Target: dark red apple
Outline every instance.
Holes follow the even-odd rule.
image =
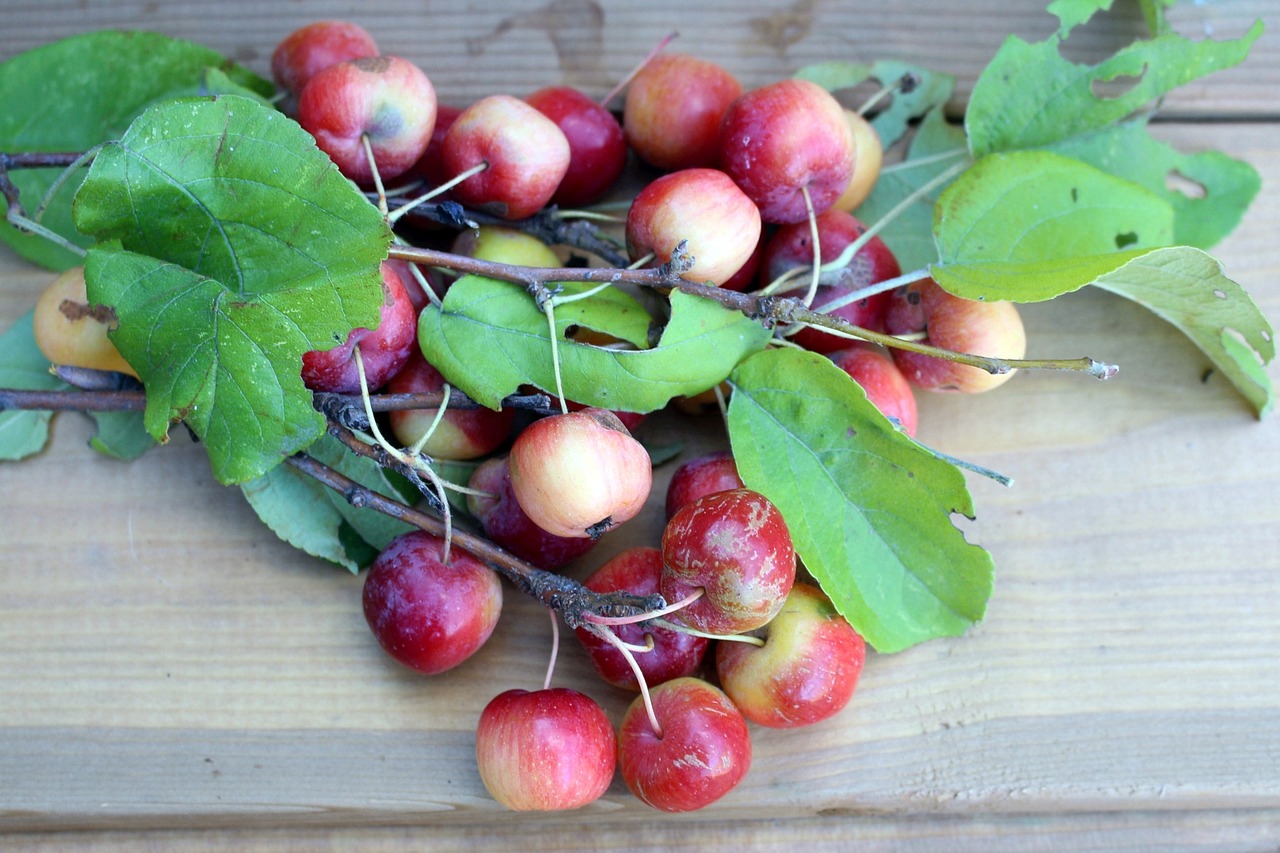
[[[270,64],[274,80],[284,91],[297,95],[310,79],[321,70],[344,61],[377,56],[379,52],[376,42],[371,34],[356,24],[340,20],[322,20],[303,26],[284,37],[273,51]]]
[[[870,402],[885,416],[898,422],[907,435],[915,437],[918,420],[917,404],[910,384],[897,366],[893,358],[881,349],[866,343],[856,343],[852,346],[829,354],[829,358],[861,386]]]
[[[519,558],[539,568],[550,570],[561,568],[592,549],[597,541],[589,537],[569,537],[557,536],[537,526],[521,508],[511,487],[507,458],[503,456],[486,459],[473,472],[468,483],[469,488],[486,494],[481,495],[469,494],[466,499],[469,511],[480,522],[487,537]]]
[[[699,498],[717,492],[744,488],[731,452],[719,451],[694,458],[682,464],[673,474],[668,486],[665,502],[666,519],[670,520],[681,508]]]
[[[613,114],[579,90],[566,86],[555,86],[541,89],[527,96],[525,100],[556,123],[567,139],[570,150],[569,166],[550,202],[563,207],[580,207],[596,201],[612,188],[620,176],[627,162],[627,147],[622,128]]]

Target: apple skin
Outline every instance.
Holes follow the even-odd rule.
[[[482,163],[488,163],[487,169],[462,181],[451,190],[459,202],[510,220],[523,219],[535,213],[548,203],[567,171],[571,154],[568,140],[555,122],[524,101],[508,95],[490,95],[466,108],[456,119],[441,143],[441,161],[447,174],[452,178]]]
[[[649,687],[680,677],[693,675],[700,667],[710,644],[709,639],[661,627],[629,624],[612,626],[612,631],[625,642],[644,646],[646,635],[653,637],[653,649],[633,654]],[[619,553],[594,572],[583,584],[589,589],[599,593],[627,592],[643,596],[658,593],[662,567],[661,551],[657,548],[638,546]],[[575,633],[590,657],[594,667],[603,680],[616,687],[636,691],[640,688],[634,673],[622,654],[605,640],[583,628],[576,628]]]
[[[665,514],[668,521],[684,506],[706,495],[745,487],[739,475],[731,451],[720,451],[704,455],[685,462],[674,472],[669,482],[665,500]]]
[[[762,495],[746,488],[708,494],[682,507],[666,525],[662,538],[663,573],[661,583],[662,596],[670,603],[680,601],[701,588],[705,593],[691,604],[672,614],[669,619],[710,634],[736,634],[764,626],[781,608],[796,576],[796,559],[788,529],[778,509]]]
[[[417,314],[407,290],[395,269],[388,261],[381,265],[384,296],[380,324],[373,330],[355,328],[343,344],[331,349],[309,351],[302,356],[302,375],[304,383],[312,390],[349,394],[358,393],[360,389],[359,373],[355,363],[353,351],[356,345],[360,346],[369,391],[378,389],[406,364],[417,339]]]
[[[742,86],[732,74],[715,63],[683,54],[669,53],[656,55],[638,71],[628,87],[623,114],[623,127],[627,143],[640,159],[661,170],[673,170],[715,166],[719,158],[719,136],[722,119],[729,105],[742,94]]]
[[[58,275],[37,300],[33,313],[33,331],[36,344],[44,356],[53,364],[125,373],[136,377],[137,373],[122,356],[109,338],[108,333],[114,326],[114,312],[95,311],[88,300],[84,266],[74,266]]]
[[[421,156],[407,172],[406,177],[420,177],[433,187],[443,184],[448,178],[441,157],[441,150],[444,138],[464,108],[453,105],[438,103],[435,123],[426,148]],[[448,193],[435,198],[450,198]]]
[[[498,695],[487,704],[479,719],[476,737],[476,758],[481,780],[493,798],[509,809],[520,811],[552,811],[576,809],[595,801],[605,793],[615,773],[617,741],[613,726],[599,705],[581,693],[563,687],[532,691],[512,689]]]
[[[558,536],[598,538],[605,531],[634,517],[642,509],[652,486],[652,465],[646,449],[630,435],[616,415],[606,410],[592,408],[541,418],[521,431],[513,444],[508,460],[513,491],[521,507],[538,526]]]
[[[550,202],[563,207],[580,207],[598,200],[616,184],[626,165],[628,151],[622,128],[612,113],[580,91],[567,85],[542,88],[527,96],[525,100],[557,124],[567,139],[570,149],[570,162],[567,170]]]
[[[353,23],[340,20],[324,20],[311,23],[290,33],[279,42],[273,52],[270,64],[273,79],[284,90],[296,96],[313,76],[326,68],[344,61],[377,56],[379,49],[373,36],[363,28]]]
[[[797,79],[785,79],[742,94],[726,111],[720,133],[720,166],[759,207],[764,222],[781,224],[806,221],[808,216],[801,189],[807,187],[815,213],[825,212],[847,188],[854,171],[854,141],[844,110],[831,94],[813,82]]]
[[[362,140],[367,135],[381,178],[387,182],[404,174],[425,152],[436,121],[437,101],[434,87],[424,72],[410,61],[397,56],[383,55],[348,61],[329,66],[312,77],[299,95],[297,120],[315,139],[318,147],[327,153],[345,176],[358,183],[371,183],[373,174]]]
[[[502,589],[496,573],[471,555],[454,547],[449,564],[441,563],[444,540],[422,531],[411,531],[391,541],[370,566],[362,591],[363,613],[377,641],[390,656],[402,664],[424,674],[438,674],[459,665],[477,651],[491,635],[501,613]]]
[[[517,229],[492,225],[483,225],[478,228],[460,232],[453,241],[452,249],[454,253],[489,261],[531,267],[561,267],[561,261],[552,248],[535,237]]]
[[[618,733],[618,768],[627,787],[642,801],[657,809],[673,813],[701,809],[726,795],[745,777],[751,765],[752,751],[747,724],[741,713],[723,692],[701,679],[686,677],[659,684],[650,692],[654,710],[663,733],[661,738],[653,731],[640,696],[627,709]]]
[[[791,728],[810,725],[829,718],[845,707],[852,697],[866,657],[866,643],[836,610],[826,595],[815,586],[799,582],[793,586],[780,613],[764,628],[765,646],[723,642],[717,645],[716,664],[719,683],[747,720],[770,728]]]
[[[846,108],[845,113],[854,141],[855,159],[855,169],[848,186],[832,206],[836,210],[851,213],[864,202],[873,190],[883,164],[883,144],[878,133],[871,124],[857,112]]]
[[[918,410],[912,387],[891,356],[870,344],[863,343],[828,354],[828,357],[862,387],[869,401],[885,416],[897,421],[908,436],[915,437],[918,424]]]
[[[511,433],[515,412],[511,409],[496,411],[485,408],[463,408],[450,406],[421,450],[428,455],[439,459],[468,460],[488,455],[502,445]],[[386,384],[384,390],[389,394],[441,392],[446,379],[413,347],[407,362]],[[391,430],[401,446],[408,447],[416,443],[436,419],[438,408],[391,411],[387,416]]]
[[[669,261],[678,244],[687,240],[687,250],[694,258],[693,266],[682,276],[692,281],[720,284],[730,279],[751,259],[759,241],[762,224],[757,206],[724,173],[714,169],[696,168],[671,173],[657,178],[637,194],[629,209],[626,225],[626,245],[632,261],[653,253],[655,257],[648,266],[658,266]]]
[[[885,317],[886,332],[896,335],[926,332],[925,343],[948,350],[982,356],[1015,359],[1024,358],[1026,351],[1026,334],[1018,309],[1013,303],[999,301],[987,302],[963,299],[945,291],[930,278],[906,286],[892,293]],[[1007,382],[1016,371],[1004,374],[992,374],[979,368],[894,348],[893,358],[908,381],[915,386],[934,391],[979,393],[991,390]]]
[[[596,540],[586,537],[559,537],[537,526],[521,508],[512,489],[507,458],[500,456],[485,460],[473,471],[468,483],[469,488],[487,493],[488,496],[469,494],[466,499],[469,511],[479,521],[487,537],[519,558],[535,566],[549,571],[559,569],[588,552],[596,545]]]

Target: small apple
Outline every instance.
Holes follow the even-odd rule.
[[[721,122],[729,105],[742,94],[742,86],[732,74],[715,63],[683,54],[659,54],[651,59],[638,71],[628,87],[624,106],[623,125],[627,143],[642,160],[660,169],[673,170],[716,166],[719,156],[719,136]]]
[[[367,30],[351,22],[339,20],[322,20],[303,26],[284,37],[277,45],[272,54],[270,63],[273,79],[286,92],[297,95],[315,74],[333,65],[346,61],[377,56],[379,52],[375,39]]]
[[[684,506],[703,496],[722,491],[744,488],[731,452],[720,451],[703,455],[683,463],[672,475],[665,498],[665,513],[668,521]]]
[[[517,557],[539,568],[550,570],[559,569],[591,550],[597,541],[588,537],[571,537],[557,536],[537,526],[521,508],[512,489],[507,457],[499,456],[482,461],[469,478],[468,488],[484,494],[468,494],[466,500],[469,511],[480,523],[487,537]]]
[[[51,282],[36,302],[33,315],[33,329],[36,345],[52,364],[126,373],[136,377],[137,373],[121,355],[107,335],[115,326],[115,313],[109,309],[89,304],[83,266],[76,266],[64,271]]]
[[[890,355],[869,343],[855,343],[851,347],[828,354],[829,358],[855,381],[864,391],[869,401],[885,416],[898,422],[907,435],[914,437],[917,431],[918,419],[917,404],[910,384]]]
[[[511,432],[515,413],[512,408],[496,411],[485,408],[449,407],[422,448],[423,452],[432,457],[449,460],[468,460],[488,455],[504,443]],[[386,384],[384,389],[388,394],[439,393],[445,385],[445,379],[414,347],[406,363]],[[387,415],[391,431],[402,446],[409,447],[416,444],[436,420],[438,408],[394,410]]]
[[[612,113],[577,89],[565,86],[555,86],[541,89],[527,96],[526,101],[555,122],[564,134],[570,146],[570,162],[565,175],[551,199],[551,203],[564,207],[580,207],[596,201],[613,187],[622,173],[627,161],[627,147],[622,128]]]

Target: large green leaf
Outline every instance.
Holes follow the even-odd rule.
[[[0,387],[29,390],[55,390],[63,387],[63,383],[49,371],[49,360],[37,348],[33,331],[33,312],[29,311],[0,337]],[[44,447],[48,437],[48,426],[53,413],[46,411],[18,410],[0,410],[0,460],[18,460],[39,452]]]
[[[180,94],[250,93],[266,96],[273,90],[268,82],[201,45],[149,32],[97,31],[54,42],[19,55],[0,65],[0,152],[83,152],[102,142],[119,138],[133,119],[152,103]],[[81,263],[78,257],[40,237],[23,234],[8,225],[0,225],[0,236],[27,259],[56,270]],[[80,245],[90,244],[72,225],[70,204],[82,176],[76,175],[57,193],[41,224]],[[12,176],[30,213],[62,171],[58,169],[20,170]]]
[[[300,378],[301,354],[341,344],[354,327],[376,327],[383,298],[378,269],[391,237],[377,212],[293,121],[249,99],[226,96],[168,101],[143,113],[120,141],[106,146],[96,159],[74,204],[77,227],[104,242],[91,249],[85,267],[90,300],[114,307],[120,323],[111,338],[147,386],[146,430],[162,441],[172,421],[183,420],[206,442],[216,477],[226,483],[254,478],[318,438],[325,426]]]
[[[873,407],[856,383],[823,356],[790,349],[764,351],[746,360],[732,375],[733,393],[729,408],[729,427],[734,457],[744,482],[773,500],[785,517],[798,554],[839,610],[876,649],[889,653],[935,637],[958,635],[983,616],[992,585],[992,561],[986,551],[970,543],[952,522],[953,514],[974,515],[961,471],[913,443]]]
[[[671,295],[671,317],[656,348],[637,350],[617,350],[563,340],[557,342],[566,397],[576,402],[617,410],[648,412],[660,408],[674,397],[699,393],[721,382],[744,356],[763,347],[771,336],[762,326],[709,300],[676,292]],[[453,284],[440,307],[428,306],[419,318],[419,341],[425,356],[446,378],[474,400],[497,409],[504,397],[529,384],[553,394],[556,388],[547,319],[523,288],[509,283],[467,275]],[[557,330],[560,337],[571,320],[557,315]]]

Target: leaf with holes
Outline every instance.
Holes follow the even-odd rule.
[[[882,60],[870,65],[836,61],[813,64],[799,69],[793,76],[811,81],[832,92],[870,82],[886,88],[893,87],[909,76],[911,83],[905,90],[900,87],[885,94],[883,102],[871,105],[869,122],[877,132],[885,148],[889,148],[903,136],[913,122],[933,110],[942,108],[950,98],[954,87],[954,77],[917,66],[896,61]]]
[[[390,233],[377,212],[296,123],[250,99],[226,96],[169,101],[145,111],[119,142],[106,146],[95,160],[74,204],[77,227],[103,241],[89,252],[85,271],[91,301],[113,306],[120,322],[111,340],[139,374],[147,390],[146,428],[155,439],[164,441],[171,423],[182,419],[205,442],[216,477],[225,484],[259,477],[287,455],[307,447],[324,432],[324,418],[313,409],[300,375],[302,353],[341,344],[353,328],[376,326],[383,297],[378,268],[390,244]]]

